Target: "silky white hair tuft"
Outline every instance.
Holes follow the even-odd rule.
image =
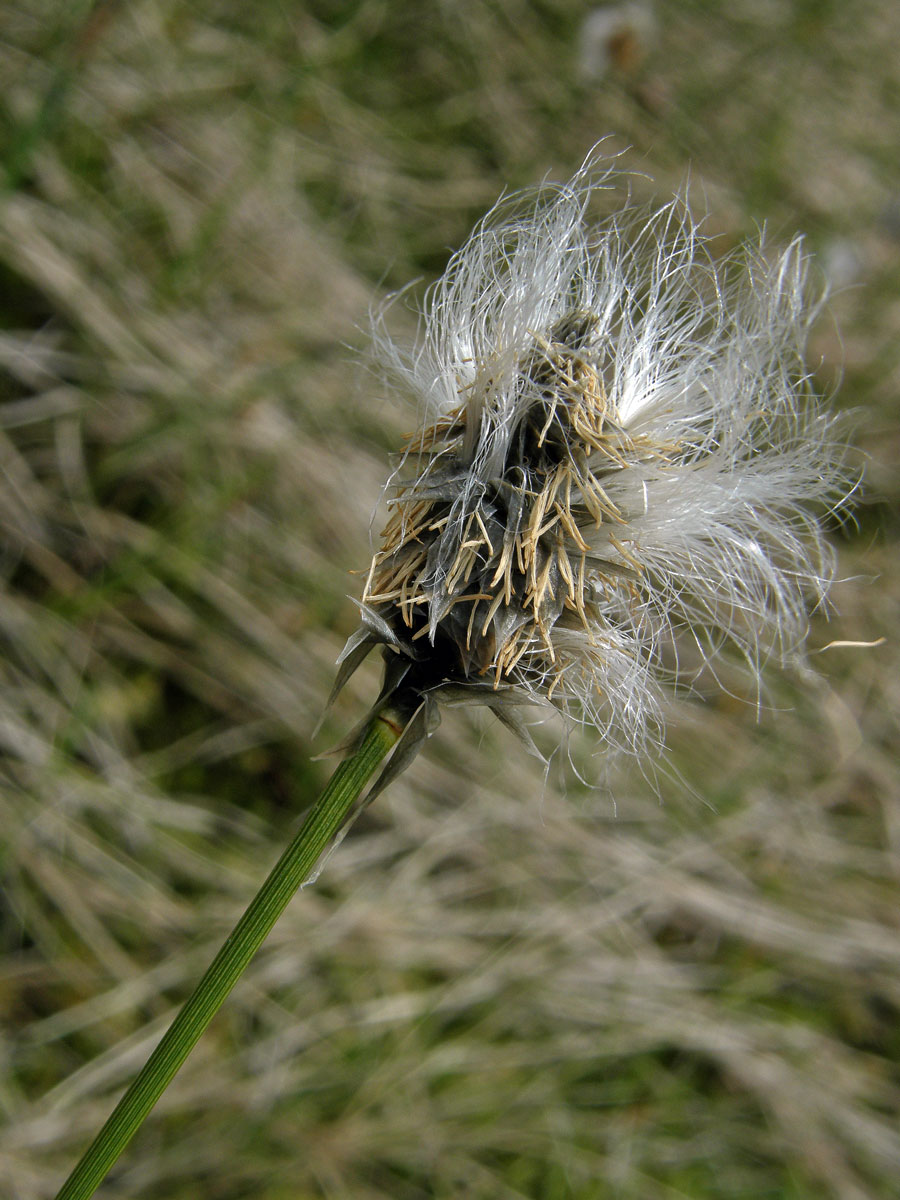
[[[823,299],[808,283],[808,261],[799,238],[775,254],[760,241],[717,259],[682,195],[657,209],[630,204],[594,225],[587,216],[594,193],[619,181],[597,151],[571,180],[504,198],[482,220],[425,298],[417,344],[403,353],[376,320],[376,346],[391,381],[419,405],[421,421],[389,483],[391,513],[366,581],[361,628],[345,649],[339,687],[372,646],[383,642],[393,663],[385,693],[484,702],[508,719],[510,703],[551,704],[569,720],[595,726],[604,745],[641,754],[661,744],[664,694],[732,647],[757,677],[765,660],[801,654],[810,608],[823,602],[833,575],[833,557],[820,523],[848,494],[841,436],[816,394],[803,359],[809,330]]]

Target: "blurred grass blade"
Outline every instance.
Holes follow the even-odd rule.
[[[78,23],[65,39],[62,53],[53,71],[47,88],[32,118],[15,131],[3,157],[3,176],[0,187],[12,193],[28,175],[35,152],[42,143],[51,139],[64,113],[69,92],[76,80],[79,69],[99,40],[105,27],[115,14],[119,0],[88,0],[78,14]]]
[[[164,1091],[301,884],[308,879],[320,857],[349,818],[368,780],[402,733],[402,722],[384,711],[371,720],[356,751],[340,764],[300,830],[279,860],[174,1021],[57,1195],[57,1200],[85,1200],[92,1195]]]

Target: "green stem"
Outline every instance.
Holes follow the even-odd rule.
[[[89,1200],[164,1091],[297,890],[309,876],[319,858],[341,828],[378,764],[395,744],[402,729],[402,719],[385,710],[372,719],[357,750],[340,764],[301,828],[267,878],[186,1003],[57,1195],[56,1200]]]

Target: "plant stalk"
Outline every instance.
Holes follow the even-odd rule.
[[[405,720],[389,710],[383,710],[371,720],[356,751],[340,764],[300,829],[255,896],[180,1012],[58,1193],[55,1200],[89,1200],[164,1091],[267,936],[299,886],[308,879],[319,858],[343,826],[377,766],[396,742]]]

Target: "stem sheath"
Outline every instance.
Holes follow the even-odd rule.
[[[164,1091],[301,884],[308,879],[319,858],[343,826],[373,772],[398,739],[404,721],[388,710],[373,717],[357,750],[340,764],[304,823],[255,896],[182,1009],[58,1193],[56,1200],[89,1200]]]

